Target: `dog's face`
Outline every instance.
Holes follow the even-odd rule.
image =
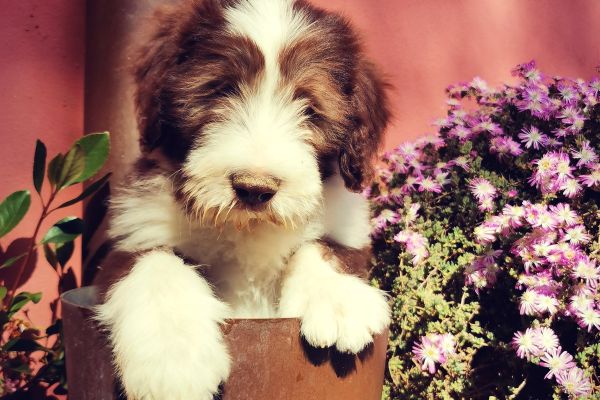
[[[135,76],[138,88],[136,98],[143,151],[163,153],[177,171],[175,181],[177,195],[192,218],[208,216],[216,221],[230,221],[244,226],[253,220],[295,224],[314,214],[322,201],[322,181],[338,167],[348,189],[358,191],[371,176],[371,160],[377,149],[388,118],[384,86],[362,54],[354,34],[346,22],[340,17],[312,7],[301,0],[206,0],[186,2],[157,16],[159,28],[142,52]]]

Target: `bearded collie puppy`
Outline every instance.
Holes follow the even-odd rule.
[[[112,196],[109,234],[115,244],[115,251],[104,264],[98,282],[106,288],[96,317],[108,329],[117,371],[129,400],[211,400],[230,371],[230,358],[219,326],[228,318],[300,317],[302,335],[311,346],[333,346],[342,352],[358,353],[372,342],[372,336],[385,330],[390,319],[385,294],[369,285],[352,266],[353,260],[368,264],[363,252],[369,245],[369,209],[360,192],[372,176],[372,162],[388,120],[385,87],[373,66],[365,58],[357,37],[345,19],[300,0],[185,0],[156,14],[154,32],[137,57],[135,70],[137,114],[143,152],[127,181]]]

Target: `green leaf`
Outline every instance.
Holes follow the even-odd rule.
[[[58,260],[55,252],[52,248],[48,243],[44,243],[43,245],[43,249],[45,257],[47,261],[53,269],[57,270],[56,269],[58,265]]]
[[[49,336],[51,335],[60,333],[62,330],[62,320],[60,319],[58,319],[55,323],[47,328],[45,332],[47,333],[45,334]]]
[[[57,185],[59,188],[63,188],[77,182],[78,179],[84,170],[85,164],[85,154],[81,147],[76,143],[69,151],[64,158],[57,181]]]
[[[0,286],[0,301],[2,301],[5,297],[8,291],[8,289],[6,287],[2,286]]]
[[[61,244],[57,244],[55,253],[57,258],[57,260],[62,267],[65,267],[67,263],[70,259],[74,251],[74,241],[70,241]]]
[[[30,205],[31,200],[29,191],[25,190],[15,192],[8,196],[0,205],[0,237],[2,237],[13,229],[22,219],[28,210]]]
[[[4,326],[9,320],[8,313],[5,311],[0,311],[0,327],[4,327]]]
[[[4,261],[0,266],[0,270],[6,268],[7,268],[13,265],[19,260],[26,256],[27,253],[24,253],[17,256],[12,257]]]
[[[63,203],[56,208],[63,208],[74,204],[88,197],[104,186],[110,177],[112,173],[108,173],[98,180],[85,188],[85,190],[78,196],[68,201]]]
[[[8,342],[2,347],[2,351],[6,352],[9,351],[14,351],[31,352],[40,350],[45,351],[51,351],[34,340],[30,339],[23,339],[18,337],[12,339]]]
[[[79,145],[85,154],[85,166],[82,174],[76,179],[74,183],[82,182],[92,177],[101,169],[108,157],[110,145],[109,144],[109,135],[107,131],[102,133],[95,133],[86,135],[77,141],[75,145]]]
[[[56,244],[69,242],[77,238],[83,232],[83,222],[80,218],[74,217],[67,217],[54,224],[48,231],[40,243],[56,243]]]
[[[27,304],[31,302],[36,304],[41,300],[42,294],[41,292],[35,293],[25,292],[21,292],[15,296],[9,308],[9,312],[8,317],[11,317],[20,310]]]
[[[37,192],[41,194],[45,172],[46,160],[47,152],[46,147],[44,143],[38,139],[36,142],[33,170],[33,180],[34,186]]]
[[[64,162],[64,156],[59,153],[49,162],[47,172],[47,176],[49,180],[52,185],[57,185],[60,179],[60,175],[62,170],[62,166]]]

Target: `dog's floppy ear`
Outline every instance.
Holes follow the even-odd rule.
[[[384,131],[390,116],[386,91],[387,85],[379,75],[374,66],[367,61],[361,60],[358,65],[356,78],[353,90],[354,128],[341,147],[339,155],[339,168],[347,188],[353,191],[360,191],[371,179],[373,175],[373,160],[376,155],[382,140]]]
[[[139,49],[133,68],[133,73],[136,86],[135,100],[140,136],[140,143],[143,151],[150,151],[169,140],[168,136],[178,129],[174,124],[171,114],[171,106],[168,92],[174,81],[174,70],[188,58],[196,43],[208,32],[212,31],[223,21],[223,8],[228,0],[182,0],[179,4],[163,6],[157,9],[152,18],[147,23],[155,29],[143,47]]]
[[[140,134],[140,144],[143,152],[151,151],[160,144],[164,121],[161,114],[162,87],[166,76],[170,68],[176,63],[180,38],[177,28],[177,23],[176,19],[178,15],[174,10],[164,8],[156,11],[153,18],[152,23],[156,28],[149,40],[143,47],[139,49],[133,71],[136,86],[135,103]]]

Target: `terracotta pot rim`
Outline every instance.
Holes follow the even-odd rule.
[[[61,301],[73,307],[81,309],[93,311],[93,309],[96,304],[83,303],[74,298],[74,294],[85,292],[91,292],[95,295],[97,294],[98,288],[92,285],[93,286],[85,286],[78,288],[72,289],[63,293],[60,297]],[[225,319],[225,323],[258,322],[256,323],[265,322],[271,322],[275,321],[283,323],[293,321],[300,321],[300,319],[291,317],[261,318],[243,317],[245,318],[229,318]]]

